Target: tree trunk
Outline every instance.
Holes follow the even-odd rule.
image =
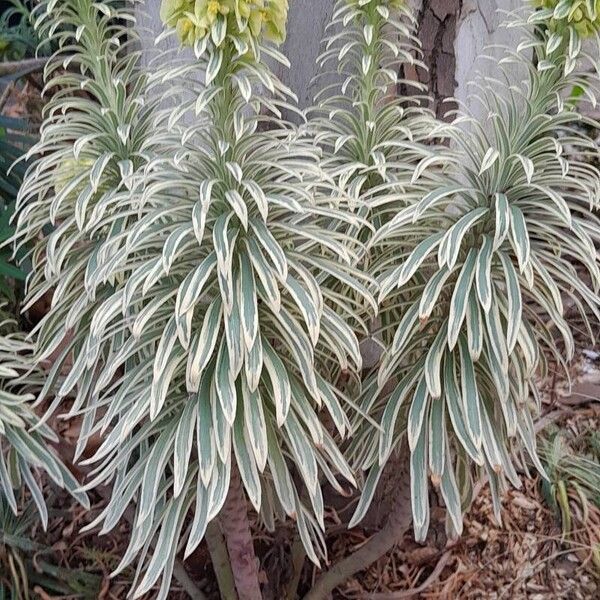
[[[421,82],[427,84],[434,103],[434,109],[438,118],[443,118],[449,110],[455,110],[457,105],[443,101],[454,96],[456,83],[455,79],[456,67],[456,60],[454,47],[457,25],[461,12],[463,0],[423,0],[418,15],[418,36],[422,43],[423,61],[429,70],[418,69],[418,77]]]
[[[487,119],[489,110],[477,100],[477,91],[470,83],[479,75],[487,77],[504,79],[504,75],[499,67],[498,61],[505,56],[505,46],[514,51],[522,38],[522,32],[517,28],[509,28],[502,26],[512,18],[506,13],[520,10],[527,4],[520,0],[461,0],[461,11],[456,27],[454,44],[456,89],[455,95],[459,102],[484,123]],[[504,69],[509,79],[515,83],[527,77],[527,70],[523,65],[505,64]],[[490,56],[493,60],[481,59],[482,55]]]
[[[402,467],[403,471],[398,478],[398,486],[394,494],[394,504],[384,527],[355,552],[338,563],[319,577],[310,592],[305,596],[303,600],[325,600],[334,589],[345,582],[356,573],[365,569],[390,551],[401,540],[412,522],[411,501],[410,478],[408,468],[408,461],[404,459]]]
[[[234,462],[231,469],[230,486],[226,501],[219,516],[222,531],[226,542],[239,600],[262,600],[259,579],[258,562],[254,549],[248,517],[247,501],[244,492],[239,472]]]

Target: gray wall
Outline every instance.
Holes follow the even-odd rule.
[[[456,82],[455,97],[478,117],[483,117],[481,106],[473,100],[470,83],[479,74],[486,76],[499,76],[498,66],[492,61],[479,58],[482,54],[498,59],[503,56],[504,50],[500,46],[510,46],[514,51],[521,40],[521,34],[518,29],[508,29],[502,26],[507,20],[506,13],[523,7],[523,0],[464,0],[455,41],[456,69],[455,78]],[[515,71],[516,67],[512,64],[509,68],[511,79],[520,79],[526,71]]]
[[[325,33],[325,28],[331,17],[335,0],[290,0],[290,7],[287,38],[281,50],[290,59],[291,67],[287,73],[281,67],[277,73],[280,77],[294,92],[298,96],[299,104],[303,109],[311,105],[316,91],[311,82],[315,75],[317,70],[316,60],[320,52],[320,45]]]
[[[496,44],[506,44],[515,47],[519,33],[499,26],[506,19],[499,11],[510,11],[524,5],[522,0],[411,0],[421,24],[423,38],[430,34],[430,28],[436,26],[436,18],[443,26],[446,19],[455,19],[450,32],[455,36],[454,45],[455,61],[440,62],[437,66],[440,70],[435,76],[448,78],[448,73],[442,71],[449,68],[454,70],[455,95],[462,102],[477,113],[478,109],[473,102],[467,85],[479,69],[485,73],[494,68],[491,63],[476,59],[486,47]],[[331,16],[335,0],[290,0],[290,9],[287,39],[282,49],[291,62],[291,70],[277,68],[278,74],[298,96],[301,108],[310,105],[315,91],[311,84],[317,68],[315,62],[320,50],[320,42],[324,34],[325,27]],[[138,8],[138,23],[143,36],[143,44],[147,64],[154,54],[154,38],[162,29],[159,16],[160,0],[146,0],[145,6]],[[498,57],[502,50],[496,49],[486,53]],[[443,96],[449,92],[447,84],[443,88]],[[171,38],[170,45],[176,44],[175,38]]]

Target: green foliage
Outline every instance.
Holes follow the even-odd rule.
[[[567,530],[566,523],[571,521],[568,507],[561,506],[561,496],[563,488],[574,487],[584,501],[588,501],[600,508],[600,467],[598,454],[593,452],[593,434],[588,434],[590,448],[581,447],[587,445],[578,440],[578,447],[574,448],[572,442],[567,441],[560,430],[546,434],[542,440],[539,452],[549,478],[542,483],[545,496],[554,508],[564,510],[563,523]]]
[[[9,0],[11,7],[4,10],[0,17],[0,61],[13,61],[20,60],[28,56],[34,55],[39,42],[32,25],[31,20],[31,12],[29,6],[29,2],[20,0]]]
[[[539,455],[549,477],[541,482],[542,493],[547,503],[560,516],[564,539],[590,547],[591,564],[595,567],[596,573],[600,572],[600,539],[597,524],[600,513],[600,453],[597,446],[597,431],[584,431],[575,435],[566,429],[553,427],[541,434]]]
[[[94,308],[104,299],[101,291],[88,295],[88,280],[93,271],[87,269],[88,262],[96,264],[102,239],[112,241],[118,250],[120,235],[137,219],[132,206],[115,206],[118,200],[129,196],[134,172],[148,162],[144,141],[151,126],[152,102],[144,103],[146,78],[135,69],[139,54],[132,50],[136,41],[127,26],[132,17],[107,7],[101,13],[84,0],[70,4],[51,2],[39,6],[38,32],[41,38],[62,48],[73,71],[63,72],[62,53],[46,69],[49,85],[61,85],[61,92],[49,99],[39,141],[27,155],[39,158],[27,171],[26,183],[21,189],[18,202],[19,219],[16,240],[19,248],[32,247],[27,253],[32,263],[32,281],[24,310],[53,289],[53,310],[41,327],[40,346],[48,357],[62,343],[71,327],[75,328],[73,339],[49,373],[44,395],[57,383],[63,362],[71,349],[82,347],[77,328],[80,323],[88,323]],[[75,38],[80,40],[80,51],[68,48]],[[54,190],[53,200],[48,202],[47,193]],[[112,280],[105,287],[110,292],[114,286]],[[85,96],[79,93],[84,86],[87,92]],[[118,274],[120,282],[126,275]]]
[[[410,448],[414,527],[418,538],[424,538],[429,525],[428,476],[441,493],[447,507],[449,532],[454,535],[462,530],[462,505],[469,495],[471,464],[488,474],[499,519],[501,493],[508,482],[521,485],[514,464],[524,447],[540,471],[544,472],[536,454],[530,391],[535,395],[534,374],[545,369],[547,353],[563,364],[573,356],[573,331],[564,316],[563,297],[572,301],[592,337],[599,318],[598,303],[599,272],[594,244],[600,239],[600,224],[594,212],[598,201],[598,170],[580,158],[569,158],[563,150],[566,143],[580,157],[595,153],[593,140],[575,126],[585,119],[559,98],[579,84],[593,100],[598,76],[573,70],[577,59],[587,60],[574,29],[568,38],[557,38],[555,33],[543,33],[543,39],[527,33],[523,44],[508,56],[529,70],[529,82],[521,91],[510,83],[479,86],[482,104],[492,116],[484,123],[463,117],[461,126],[449,130],[456,158],[441,171],[428,170],[437,157],[424,158],[414,171],[412,183],[396,189],[406,206],[381,224],[369,244],[377,253],[371,268],[378,277],[382,339],[386,348],[377,376],[365,383],[365,403],[380,420],[381,428],[356,441],[361,467],[369,471],[363,495],[352,522],[363,517],[389,455],[405,437]],[[536,52],[535,66],[526,53]],[[384,172],[388,166],[382,159],[379,169]]]
[[[586,37],[594,35],[600,28],[600,0],[534,0],[534,5],[542,8],[536,18],[545,20],[549,30],[559,35],[572,30],[582,37]]]
[[[167,32],[193,48],[196,64],[181,63],[171,53],[161,56],[162,68],[146,75],[140,68],[131,11],[112,1],[48,0],[37,10],[39,35],[60,48],[46,70],[47,85],[61,89],[48,103],[44,125],[18,200],[17,248],[31,246],[27,306],[53,290],[52,309],[36,329],[38,362],[59,351],[38,398],[54,397],[51,412],[72,397],[68,415],[83,417],[77,456],[91,437],[102,433],[103,443],[87,461],[94,469],[85,489],[111,483],[112,499],[92,525],[112,530],[132,502],[136,508],[130,544],[116,572],[137,561],[133,597],[147,593],[162,577],[159,598],[167,597],[177,549],[191,554],[226,501],[232,467],[239,470],[248,498],[267,526],[293,517],[308,555],[316,564],[324,554],[322,480],[341,491],[340,477],[355,483],[347,458],[367,475],[354,523],[365,514],[388,456],[406,439],[410,448],[415,533],[422,540],[429,525],[429,473],[447,505],[449,533],[461,533],[463,503],[469,496],[473,470],[488,473],[497,512],[506,482],[519,486],[517,468],[524,447],[539,471],[532,417],[536,409],[534,375],[545,368],[548,354],[562,364],[573,355],[573,333],[564,316],[565,299],[573,303],[591,335],[599,319],[600,272],[597,264],[599,173],[585,158],[597,151],[592,140],[575,125],[585,121],[566,98],[575,87],[593,102],[598,82],[596,71],[576,70],[577,60],[586,60],[576,28],[533,30],[549,17],[536,11],[518,50],[506,55],[529,70],[527,85],[482,85],[481,101],[491,115],[485,123],[462,117],[452,127],[437,123],[419,95],[394,99],[400,67],[419,64],[412,16],[404,3],[394,0],[341,0],[336,6],[332,33],[320,62],[344,81],[324,90],[308,127],[296,128],[282,118],[283,111],[296,111],[293,96],[263,60],[288,63],[271,42],[283,40],[287,2],[190,2],[183,0],[162,3]],[[366,335],[375,316],[382,325],[376,333],[385,350],[378,368],[368,376],[356,406],[362,361],[357,335]],[[354,433],[345,458],[321,412],[335,425],[339,439]],[[435,144],[440,136],[451,138],[452,152]],[[566,156],[567,144],[579,158]]]
[[[69,471],[58,459],[48,444],[57,438],[50,428],[38,419],[32,408],[33,392],[41,386],[41,372],[34,371],[33,346],[19,333],[14,333],[14,323],[2,317],[0,324],[0,496],[15,514],[18,512],[18,494],[14,493],[23,486],[28,489],[45,528],[48,517],[42,493],[34,474],[37,468],[43,469],[56,484],[69,490],[83,506],[89,507],[86,495],[78,491],[78,483]]]
[[[0,115],[0,297],[3,301],[15,299],[12,282],[16,280],[24,280],[25,276],[24,271],[16,266],[12,258],[12,250],[4,244],[14,233],[14,228],[11,223],[15,208],[16,197],[25,171],[25,164],[17,161],[33,142],[28,130],[28,124],[21,119],[17,119]],[[0,89],[9,84],[9,78],[0,78]]]
[[[14,228],[11,223],[15,208],[15,202],[26,168],[25,163],[19,160],[23,153],[27,151],[34,141],[28,123],[24,120],[0,115],[0,301],[15,301],[15,280],[22,282],[25,278],[25,270],[17,267],[10,249],[5,243],[14,233]],[[30,21],[30,11],[27,5],[18,0],[11,0],[12,7],[4,11],[0,18],[0,60],[19,60],[34,54],[38,41]],[[6,87],[14,83],[23,73],[18,73],[12,76],[0,77],[0,92],[4,91]]]
[[[15,202],[7,205],[0,204],[0,246],[0,277],[0,296],[4,300],[14,300],[15,296],[12,282],[16,280],[21,281],[25,280],[25,274],[24,270],[15,265],[12,258],[12,253],[9,246],[1,245],[11,239],[15,231],[15,229],[11,222],[14,212]]]
[[[331,34],[324,42],[325,49],[318,61],[320,67],[317,82],[334,80],[317,94],[315,107],[310,110],[309,130],[322,151],[320,192],[355,217],[355,222],[344,226],[342,232],[364,245],[356,263],[372,289],[377,287],[371,280],[373,263],[379,251],[367,245],[374,233],[417,197],[412,180],[420,169],[423,181],[435,180],[438,165],[450,160],[446,152],[437,146],[434,135],[442,136],[443,130],[426,107],[425,89],[417,83],[406,80],[401,76],[407,67],[424,67],[419,58],[413,15],[403,2],[351,2],[341,0],[335,4],[332,22],[327,26]],[[359,337],[371,334],[375,341],[371,354],[375,355],[380,336],[376,329],[378,306],[361,299],[351,287],[342,282],[327,281],[340,296],[356,299],[359,318],[351,321]],[[373,435],[370,421],[364,417],[371,410],[373,397],[367,395],[353,420],[354,438],[346,454],[359,465]],[[415,94],[410,96],[396,95],[398,85]],[[360,383],[353,388],[352,394],[360,395]],[[369,330],[364,331],[362,320],[369,320]],[[374,356],[370,356],[368,366],[372,365]]]
[[[337,82],[324,87],[317,96],[318,105],[312,109],[310,126],[316,140],[323,150],[322,168],[326,177],[322,183],[334,198],[341,196],[361,220],[358,227],[347,232],[366,244],[371,235],[411,201],[408,188],[420,165],[429,166],[447,161],[449,157],[436,146],[425,147],[425,142],[434,143],[434,136],[443,133],[429,110],[423,108],[426,96],[397,96],[396,89],[401,85],[416,92],[424,91],[420,84],[400,78],[406,66],[426,68],[420,61],[415,34],[415,21],[409,9],[402,3],[383,1],[355,2],[341,0],[336,3],[329,29],[333,32],[325,41],[326,49],[319,59],[320,71],[318,79],[334,76]],[[365,257],[364,268],[369,269],[369,260]]]
[[[277,43],[282,43],[285,39],[285,27],[287,19],[288,0],[162,0],[160,15],[166,26],[175,29],[181,44],[190,46],[211,43],[219,48],[229,35],[252,47],[261,38]]]
[[[100,591],[101,577],[74,570],[54,566],[51,561],[53,549],[32,539],[32,533],[35,529],[38,519],[36,508],[33,502],[29,502],[19,514],[15,515],[4,497],[0,493],[0,599],[25,600],[35,597],[34,589],[38,586],[48,593],[88,599],[97,598]]]
[[[150,89],[137,67],[138,53],[131,53],[119,20],[130,20],[130,12],[87,0],[48,2],[40,12],[39,31],[50,32],[59,21],[64,31],[51,37],[69,53],[70,71],[59,74],[60,53],[46,71],[62,91],[49,101],[41,138],[19,200],[18,240],[34,244],[28,303],[54,287],[53,308],[38,329],[39,360],[64,344],[41,395],[55,392],[54,408],[69,394],[75,397],[70,414],[84,413],[78,455],[95,432],[105,432],[103,444],[87,462],[96,467],[87,488],[112,482],[112,500],[96,521],[107,531],[116,524],[133,497],[137,497],[133,535],[118,572],[138,558],[135,595],[146,593],[163,576],[159,597],[167,596],[176,550],[186,539],[185,555],[194,550],[225,501],[233,462],[240,472],[248,498],[269,527],[277,518],[294,517],[310,558],[317,563],[324,552],[321,476],[341,491],[338,474],[353,483],[352,473],[318,414],[324,408],[342,436],[349,431],[344,394],[332,383],[342,370],[358,378],[361,360],[357,339],[346,322],[355,314],[354,303],[321,284],[324,276],[347,283],[363,301],[375,302],[352,266],[360,250],[355,241],[331,223],[357,223],[312,190],[319,178],[318,155],[312,144],[281,118],[281,109],[294,109],[289,92],[260,59],[262,54],[287,63],[271,44],[226,33],[214,43],[196,44],[194,50],[206,77],[198,81],[198,65],[175,66],[175,61],[153,76]],[[150,99],[156,86],[167,83],[166,109],[155,110]],[[60,368],[72,351],[75,361],[66,379],[60,380]],[[175,111],[169,103],[171,96],[179,98]],[[83,86],[91,97],[82,98],[78,92]],[[45,238],[45,227],[55,226]]]

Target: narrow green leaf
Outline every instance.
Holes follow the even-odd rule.
[[[521,272],[522,274],[530,259],[530,240],[524,216],[519,207],[513,205],[510,207],[511,213],[511,237],[516,253]]]
[[[465,419],[466,426],[475,447],[479,449],[481,445],[481,427],[480,400],[474,366],[469,349],[468,344],[463,335],[459,339],[459,346],[461,366],[461,388]]]
[[[383,471],[383,466],[375,466],[371,468],[365,481],[359,501],[350,521],[348,528],[353,528],[364,518],[371,504],[380,478]]]
[[[239,302],[241,310],[242,324],[245,345],[247,350],[251,349],[257,336],[259,327],[258,318],[258,308],[254,275],[251,263],[247,255],[242,253],[240,257],[240,298]]]
[[[213,354],[220,331],[222,304],[221,300],[218,296],[211,303],[206,311],[200,333],[195,335],[189,350],[186,374],[186,383],[188,392],[193,393],[197,392],[200,384],[201,377]]]
[[[247,433],[259,471],[263,472],[266,466],[268,449],[267,429],[261,396],[258,390],[251,391],[244,378],[242,380],[242,393],[244,412],[244,420]]]
[[[236,413],[237,397],[234,381],[232,374],[228,349],[225,341],[221,340],[220,346],[217,358],[215,374],[216,374],[215,383],[218,399],[227,423],[233,425]]]
[[[182,491],[188,471],[194,435],[196,419],[197,403],[192,400],[188,400],[185,405],[178,424],[175,436],[173,478],[174,476],[173,487],[174,497],[177,497]]]
[[[484,236],[483,243],[479,251],[477,259],[476,282],[477,293],[482,306],[485,312],[489,311],[491,305],[492,281],[491,268],[493,248],[493,242],[488,235]]]
[[[460,397],[458,386],[456,381],[455,364],[453,355],[448,355],[444,367],[444,387],[446,398],[446,403],[455,434],[463,447],[476,464],[483,465],[483,458],[480,451],[477,447],[468,430],[465,424],[464,417],[464,404]]]
[[[429,442],[429,466],[432,482],[436,487],[440,485],[447,458],[446,453],[446,447],[445,404],[442,398],[432,399],[429,417],[429,434],[428,438]]]
[[[493,244],[494,250],[498,249],[502,244],[508,234],[511,222],[511,212],[509,203],[506,194],[497,193],[494,197],[495,201],[495,230]]]
[[[507,334],[507,343],[508,353],[512,353],[517,341],[518,334],[521,326],[522,312],[522,299],[520,285],[519,285],[517,273],[510,258],[504,253],[500,251],[499,255],[504,268],[506,287],[508,294]]]
[[[429,503],[428,490],[427,467],[427,428],[423,427],[420,432],[417,440],[415,440],[414,448],[411,453],[410,462],[411,496],[411,501],[415,534],[419,539],[423,539],[429,520]]]
[[[448,321],[445,319],[427,353],[424,368],[424,375],[429,393],[433,398],[438,398],[442,395],[441,368],[443,358],[446,348],[446,343],[448,332]]]
[[[276,411],[277,424],[281,427],[284,423],[287,417],[291,403],[291,387],[287,371],[283,363],[266,338],[262,339],[264,365],[269,375],[273,396],[273,400]]]
[[[418,384],[414,393],[409,411],[407,429],[408,441],[411,452],[416,447],[422,430],[427,428],[424,427],[425,417],[429,403],[429,396],[425,377],[422,377]]]
[[[451,301],[448,325],[448,344],[451,350],[456,344],[468,307],[469,301],[469,297],[475,274],[475,268],[477,260],[477,251],[471,247],[468,254],[460,274],[457,280]]]

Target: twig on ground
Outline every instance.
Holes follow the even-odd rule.
[[[0,111],[2,111],[14,87],[14,83],[10,82],[2,92],[0,96]]]
[[[285,596],[286,600],[296,600],[298,587],[300,581],[306,555],[300,536],[297,533],[294,537],[291,550],[292,558],[293,574],[291,579],[286,586]]]
[[[381,593],[370,595],[370,600],[402,600],[412,597],[425,591],[438,580],[445,567],[448,563],[452,556],[452,551],[447,551],[442,555],[431,574],[429,576],[420,586],[412,589],[389,593]]]
[[[345,582],[356,573],[365,569],[386,554],[400,541],[412,522],[410,480],[408,472],[404,472],[400,479],[393,509],[384,527],[356,551],[335,565],[318,577],[310,592],[305,596],[303,600],[325,600],[334,589]]]

